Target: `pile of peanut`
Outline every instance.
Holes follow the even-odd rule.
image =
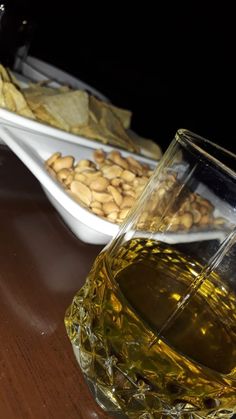
[[[47,169],[53,176],[57,178],[79,203],[91,210],[95,214],[105,218],[112,222],[120,223],[122,222],[137,199],[153,172],[149,166],[138,161],[131,156],[124,158],[119,151],[113,151],[107,154],[102,150],[96,150],[93,155],[94,161],[88,160],[80,160],[76,163],[74,157],[70,156],[62,157],[60,152],[54,153],[46,162]]]
[[[138,227],[142,230],[157,232],[155,231],[187,231],[191,229],[199,230],[199,229],[203,230],[207,228],[220,228],[226,221],[223,217],[214,217],[214,206],[210,201],[197,193],[193,193],[187,186],[183,188],[181,182],[178,181],[176,172],[172,171],[169,171],[160,179],[150,196],[142,214],[141,215],[138,222]]]
[[[62,156],[60,152],[54,153],[46,162],[46,168],[66,189],[79,203],[97,215],[115,223],[121,223],[125,218],[144,188],[153,172],[150,166],[139,162],[131,156],[124,158],[119,151],[112,151],[106,154],[102,149],[94,150],[93,160],[76,160],[71,156]],[[215,218],[213,214],[214,208],[210,201],[184,188],[185,196],[179,196],[178,191],[181,185],[177,179],[177,174],[172,171],[168,171],[159,182],[149,198],[137,223],[137,228],[150,231],[168,230],[173,231],[189,230],[194,227],[201,228],[212,226],[220,226],[226,221],[221,218]],[[172,199],[173,206],[167,210]]]

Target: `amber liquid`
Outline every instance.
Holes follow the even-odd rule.
[[[236,411],[236,296],[226,286],[216,273],[212,273],[198,281],[202,274],[202,266],[195,261],[169,246],[151,240],[135,239],[128,242],[114,254],[102,253],[97,259],[85,285],[75,297],[66,317],[66,325],[69,336],[73,343],[79,350],[79,363],[85,375],[95,387],[97,401],[111,412],[122,411],[127,417],[147,419],[156,418],[198,418],[215,417],[230,418]]]

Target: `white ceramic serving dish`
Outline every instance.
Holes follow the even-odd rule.
[[[102,100],[102,101],[109,102],[108,98],[96,89],[88,84],[69,74],[59,69],[58,68],[39,59],[31,56],[27,56],[23,61],[17,64],[20,69],[22,75],[26,77],[33,82],[52,81],[48,84],[53,87],[58,87],[62,85],[67,85],[74,89],[85,90]]]
[[[42,131],[31,130],[29,126],[23,127],[19,124],[12,124],[4,122],[0,119],[0,136],[4,141],[29,169],[34,174],[41,184],[49,200],[75,235],[84,242],[96,244],[106,244],[118,232],[119,226],[95,215],[75,201],[54,178],[50,176],[45,167],[44,163],[54,152],[59,151],[64,155],[72,155],[77,159],[91,159],[94,149],[102,147],[107,153],[115,148],[105,145],[76,136],[76,143],[74,139],[70,140],[71,137],[61,138],[51,135],[50,126],[47,133],[46,128],[39,124],[39,128],[43,128]],[[164,240],[169,243],[182,243],[216,239],[222,241],[225,236],[225,232],[218,230],[211,230],[207,231],[183,233],[168,233],[160,237],[158,233],[152,238]],[[157,162],[147,158],[121,150],[124,156],[133,155],[137,160],[147,163],[153,167],[157,166]],[[214,203],[215,197],[207,192],[208,198]],[[20,117],[14,114],[16,118]],[[216,216],[221,215],[218,212]]]

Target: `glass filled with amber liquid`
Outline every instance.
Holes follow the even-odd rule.
[[[174,138],[136,204],[121,227],[118,234],[97,257],[83,287],[79,290],[66,314],[65,320],[67,331],[80,366],[97,402],[113,417],[149,419],[164,418],[232,418],[236,412],[236,170],[236,156],[207,140],[186,130],[179,130]]]

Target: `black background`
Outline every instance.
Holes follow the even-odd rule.
[[[106,3],[85,3],[69,1],[61,2],[27,1],[21,2],[35,26],[29,53],[70,73],[101,91],[116,105],[133,110],[132,128],[141,135],[154,139],[165,150],[178,128],[187,128],[236,152],[235,133],[235,78],[234,63],[235,48],[234,13],[226,6],[213,4],[201,8],[198,3],[191,2],[191,6],[187,3],[165,2],[165,9],[154,2],[135,4],[128,8],[129,3],[112,2]]]

